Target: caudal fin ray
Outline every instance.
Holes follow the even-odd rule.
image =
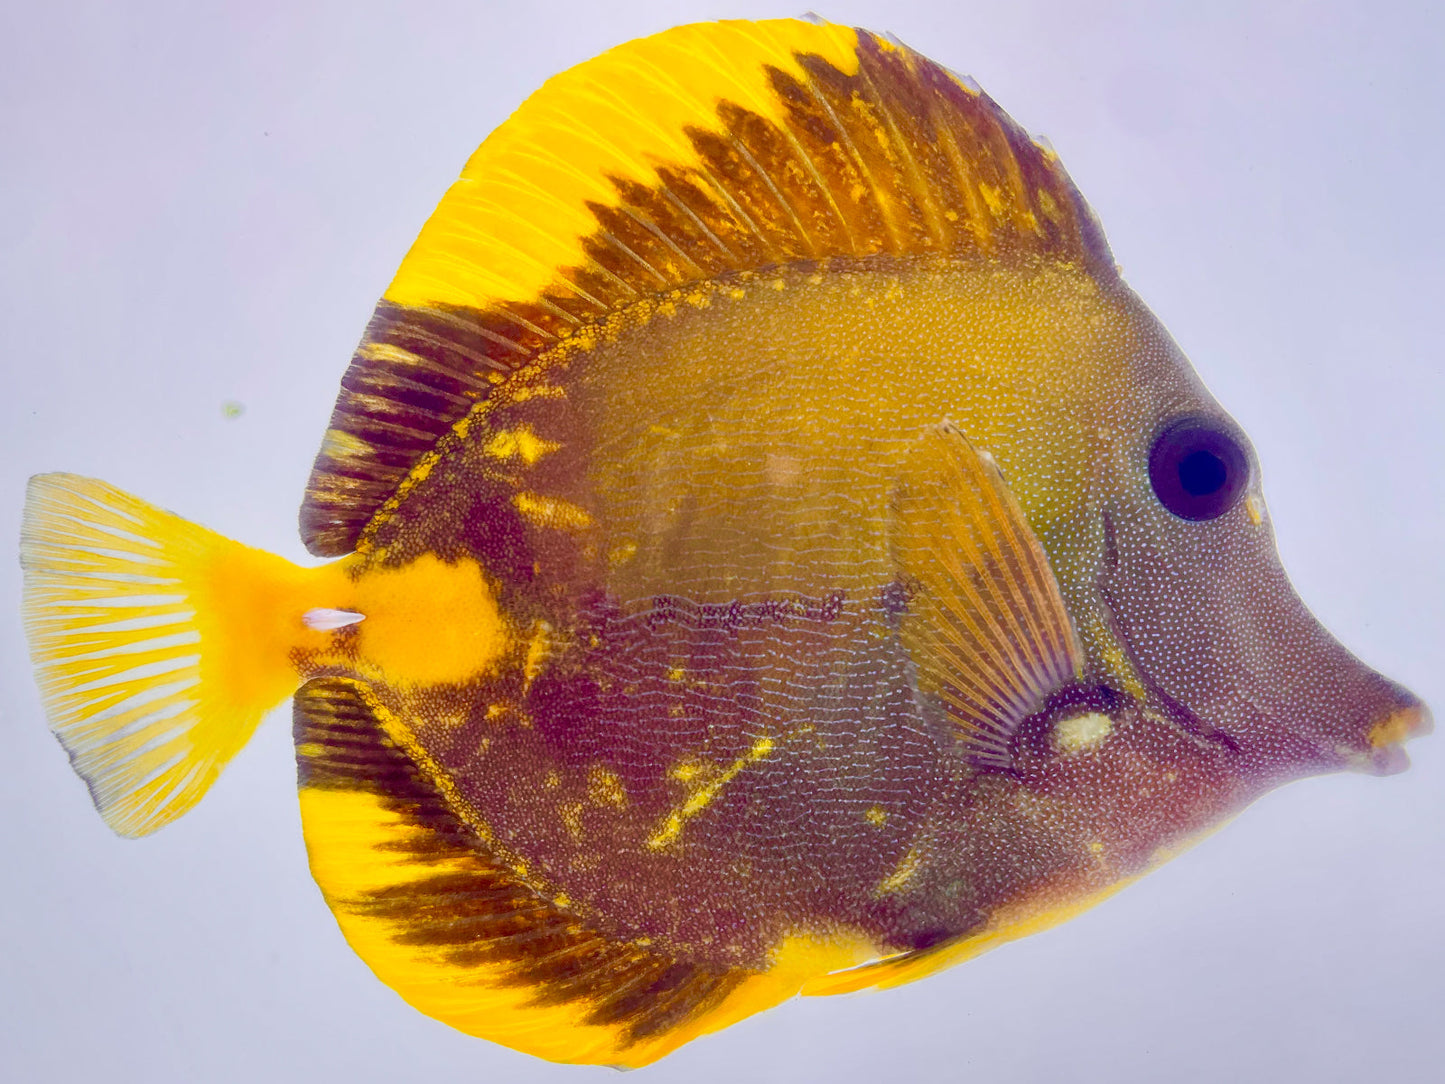
[[[23,615],[42,699],[51,726],[108,824],[121,835],[145,835],[192,808],[250,736],[264,714],[297,685],[284,645],[241,641],[265,625],[247,614],[226,611],[246,596],[216,581],[246,572],[275,580],[279,565],[302,573],[279,559],[244,547],[101,482],[72,475],[52,474],[31,479],[20,543],[25,579]],[[246,661],[244,680],[236,680],[236,658]]]

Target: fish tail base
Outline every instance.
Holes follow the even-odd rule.
[[[298,661],[313,640],[330,635],[307,627],[304,614],[324,596],[317,579],[335,575],[336,566],[306,570],[273,555],[241,545],[94,479],[49,473],[31,478],[20,539],[24,582],[23,617],[47,719],[108,825],[122,836],[146,835],[191,809],[253,733],[264,715],[297,689]]]

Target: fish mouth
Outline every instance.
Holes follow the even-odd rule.
[[[1099,584],[1096,591],[1104,623],[1146,694],[1148,709],[1202,745],[1227,755],[1279,763],[1281,758],[1305,775],[1344,770],[1385,777],[1407,770],[1411,762],[1404,743],[1434,732],[1433,716],[1428,706],[1409,690],[1364,665],[1331,638],[1327,638],[1322,674],[1335,679],[1334,695],[1324,700],[1297,686],[1268,696],[1258,675],[1241,674],[1229,682],[1230,695],[1212,704],[1212,710],[1200,710],[1172,695],[1140,659],[1107,584]]]
[[[1384,776],[1396,774],[1407,769],[1411,763],[1404,747],[1406,741],[1432,733],[1434,729],[1433,715],[1428,707],[1420,701],[1413,701],[1386,713],[1373,724],[1366,733],[1367,747],[1350,757],[1350,767],[1368,774]]]

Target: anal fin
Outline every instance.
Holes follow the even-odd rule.
[[[1012,763],[1012,740],[1022,719],[1039,708],[1049,693],[1076,677],[1082,655],[1048,559],[991,456],[974,448],[956,425],[946,422],[929,428],[906,455],[893,497],[891,544],[898,573],[909,593],[908,607],[900,621],[899,634],[914,663],[920,692],[956,726],[959,738],[979,767],[1005,769]]]
[[[1133,883],[1141,874],[1104,885],[1048,885],[1029,899],[999,911],[978,930],[931,946],[811,978],[800,991],[805,996],[829,996],[871,989],[887,989],[917,981],[974,958],[1005,943],[1043,932],[1076,916]]]
[[[465,1032],[550,1060],[635,1067],[648,1064],[699,1035],[721,1028],[795,994],[807,979],[839,966],[838,953],[793,944],[780,964],[764,972],[692,962],[655,945],[609,937],[577,914],[567,901],[545,895],[494,856],[481,831],[465,822],[417,749],[410,749],[401,725],[355,680],[323,679],[304,685],[294,704],[302,821],[313,873],[351,946],[382,979],[417,1009]]]

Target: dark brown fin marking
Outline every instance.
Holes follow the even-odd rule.
[[[555,267],[549,284],[524,297],[494,298],[480,306],[381,302],[342,383],[328,435],[313,469],[301,515],[302,538],[316,555],[350,553],[374,514],[433,445],[502,379],[581,327],[642,299],[718,276],[794,261],[939,254],[1019,266],[1044,259],[1072,265],[1102,280],[1117,274],[1102,232],[1053,154],[1034,143],[992,100],[917,53],[859,31],[852,75],[800,45],[793,73],[765,64],[769,116],[727,99],[728,85],[718,78],[716,114],[682,130],[696,160],[653,163],[645,180],[608,174],[611,200],[582,199],[581,210],[595,225],[576,245],[583,259]],[[641,112],[659,91],[619,62],[625,46],[559,77],[532,97],[498,134],[544,111],[567,87],[588,79]],[[431,223],[476,232],[464,213],[443,200]],[[782,40],[804,37],[784,24],[756,24]],[[485,171],[490,140],[467,168]],[[498,242],[495,261],[516,260],[516,251]],[[424,260],[425,232],[407,261]],[[538,147],[538,161],[554,152]]]
[[[296,697],[293,721],[302,792],[355,792],[373,796],[395,820],[394,827],[373,845],[389,862],[433,869],[348,896],[338,896],[321,873],[317,878],[345,929],[349,918],[382,928],[392,941],[418,950],[419,967],[451,973],[440,977],[464,990],[470,984],[517,987],[532,993],[513,1014],[571,1005],[580,1023],[613,1029],[619,1052],[708,1015],[751,973],[698,966],[657,950],[605,936],[539,892],[493,858],[481,837],[453,813],[442,793],[389,735],[352,681],[325,678],[307,684]],[[307,825],[314,870],[324,868],[327,831]],[[538,1053],[565,1061],[565,1035]],[[348,928],[354,946],[371,965],[362,941]]]
[[[911,597],[899,633],[914,662],[920,691],[952,721],[976,764],[1003,770],[1012,765],[1012,739],[1023,719],[1038,709],[1051,692],[1074,679],[1083,656],[1046,556],[991,457],[974,449],[956,427],[948,423],[927,430],[904,461],[893,501],[892,547],[902,581]]]

